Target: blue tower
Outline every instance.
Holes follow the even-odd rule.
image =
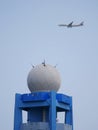
[[[41,91],[42,90],[38,91],[32,92],[28,94],[16,94],[15,98],[15,102],[14,119],[14,130],[73,130],[73,121],[72,104],[72,97],[63,94],[57,93],[57,92],[53,90],[49,91]],[[63,112],[65,113],[64,122],[62,123],[57,122],[56,118],[57,119],[58,118],[57,116],[59,112]],[[23,120],[23,111],[26,111],[27,113],[27,120],[24,124]]]

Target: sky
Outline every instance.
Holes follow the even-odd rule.
[[[56,65],[57,63],[57,68],[60,73],[62,82],[59,92],[73,97],[73,116],[74,130],[91,130],[98,129],[98,74],[98,11],[98,0],[35,0],[19,0],[15,1],[11,0],[0,0],[0,83],[1,87],[0,96],[0,130],[13,130],[14,115],[15,93],[30,93],[30,92],[27,86],[27,76],[29,72],[32,68],[31,64],[35,65],[40,64],[45,60],[47,64]],[[84,26],[80,27],[74,28],[59,27],[58,24],[69,24],[72,20],[76,25],[84,20]]]

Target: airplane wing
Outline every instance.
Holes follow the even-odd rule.
[[[73,22],[72,20],[72,22],[68,24],[68,26],[72,26]]]

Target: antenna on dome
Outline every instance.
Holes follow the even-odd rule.
[[[36,67],[35,66],[31,64],[32,68]]]
[[[46,66],[45,61],[45,60],[42,62],[43,66]]]
[[[58,64],[57,63],[54,67],[56,68]]]

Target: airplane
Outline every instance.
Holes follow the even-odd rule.
[[[69,28],[76,27],[83,26],[84,22],[79,23],[81,24],[75,24],[77,25],[73,24],[73,20],[71,23],[67,24],[61,24],[57,25],[61,27],[62,25],[62,27],[65,26]]]

